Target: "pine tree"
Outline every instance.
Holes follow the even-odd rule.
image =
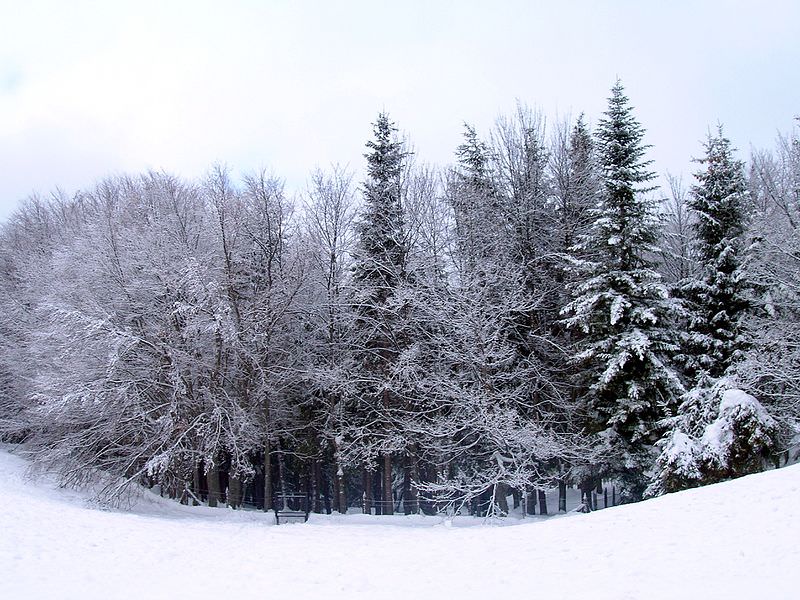
[[[456,240],[459,254],[463,262],[462,268],[474,274],[488,267],[487,263],[493,263],[505,252],[498,233],[503,226],[499,194],[494,182],[490,149],[480,138],[472,126],[465,124],[464,141],[457,147],[456,156],[459,166],[453,171],[448,190],[448,194],[454,213],[456,229]]]
[[[369,294],[373,305],[383,303],[404,278],[405,248],[403,238],[403,215],[401,197],[401,178],[404,159],[407,154],[403,150],[403,143],[396,139],[396,128],[386,113],[380,113],[374,127],[374,140],[368,141],[366,145],[371,151],[365,155],[368,163],[367,180],[363,186],[365,205],[364,212],[358,226],[358,246],[354,277],[360,288]]]
[[[582,113],[569,135],[566,156],[565,175],[560,184],[557,194],[559,201],[559,228],[562,239],[561,246],[565,253],[574,245],[590,223],[588,215],[598,196],[600,185],[595,145]]]
[[[364,210],[357,227],[357,241],[353,278],[357,343],[361,355],[359,379],[364,382],[360,394],[365,405],[365,423],[379,423],[371,429],[376,438],[365,442],[373,446],[364,453],[369,460],[379,451],[383,457],[383,509],[392,514],[392,452],[398,450],[393,440],[388,416],[393,406],[391,372],[402,346],[404,301],[399,292],[407,279],[405,264],[407,252],[405,245],[402,199],[402,176],[404,159],[407,155],[403,148],[403,143],[396,138],[396,128],[386,113],[380,113],[374,127],[374,139],[367,143],[367,179],[363,186]],[[372,467],[367,464],[368,474]]]
[[[699,183],[693,187],[689,205],[695,215],[696,252],[702,268],[698,278],[684,282],[682,294],[686,299],[690,315],[687,334],[682,345],[685,351],[681,357],[688,375],[698,382],[705,377],[717,378],[723,375],[743,349],[739,323],[749,305],[746,282],[741,267],[742,242],[746,188],[743,163],[734,158],[729,139],[725,138],[720,127],[716,136],[709,135],[705,145],[706,156],[698,160],[705,168],[694,175]]]
[[[706,167],[695,174],[698,184],[692,188],[689,206],[694,215],[695,253],[701,267],[697,276],[684,281],[680,291],[688,318],[687,329],[681,340],[682,353],[676,357],[693,383],[692,389],[685,394],[675,416],[669,420],[670,427],[660,444],[662,448],[648,494],[655,495],[717,481],[761,469],[762,461],[776,446],[777,432],[775,423],[756,399],[736,389],[736,384],[727,377],[738,358],[742,357],[745,345],[740,330],[740,323],[749,306],[747,283],[742,270],[742,243],[746,190],[743,162],[734,159],[729,140],[725,138],[720,127],[716,136],[709,135],[705,145],[706,156],[696,161]],[[725,411],[725,396],[749,399],[744,407]]]
[[[666,361],[676,348],[665,321],[670,299],[650,257],[654,254],[658,223],[656,205],[646,194],[654,188],[648,186],[654,177],[643,157],[647,147],[643,143],[644,131],[633,115],[619,80],[613,88],[605,118],[600,121],[597,133],[597,143],[602,170],[603,194],[593,213],[594,221],[588,234],[582,238],[578,251],[593,256],[592,260],[575,260],[585,279],[572,287],[575,299],[565,308],[567,325],[580,331],[575,358],[583,365],[584,397],[588,430],[601,436],[608,446],[608,459],[602,470],[622,476],[632,497],[638,497],[643,490],[643,473],[651,463],[652,444],[659,438],[658,423],[681,389],[680,382]]]

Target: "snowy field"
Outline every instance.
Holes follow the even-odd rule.
[[[618,599],[795,599],[800,597],[800,519],[797,499],[800,488],[800,465],[636,504],[591,513],[512,521],[509,526],[489,526],[465,517],[451,524],[434,517],[315,516],[308,524],[276,526],[262,513],[183,507],[151,495],[139,501],[130,512],[97,510],[87,504],[84,493],[57,489],[49,480],[28,481],[23,460],[0,448],[0,492],[4,501],[0,519],[0,599],[181,599],[185,598],[380,599],[565,598]]]

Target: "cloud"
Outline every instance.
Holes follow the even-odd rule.
[[[225,162],[238,171],[269,167],[295,188],[302,186],[309,169],[336,161],[361,168],[363,148],[378,110],[386,109],[411,137],[421,160],[450,162],[465,119],[487,134],[499,112],[512,110],[517,99],[541,108],[548,117],[585,111],[590,120],[598,119],[615,76],[621,75],[648,135],[656,170],[687,171],[708,125],[724,119],[735,142],[745,149],[749,140],[767,144],[777,128],[789,126],[800,87],[794,65],[800,57],[790,26],[800,10],[790,4],[720,15],[721,5],[649,5],[627,2],[608,5],[579,1],[562,6],[510,1],[488,6],[479,2],[377,4],[373,2],[328,3],[258,2],[74,2],[15,3],[15,27],[0,40],[0,155],[15,171],[0,180],[0,220],[29,190],[88,185],[107,172],[161,169],[197,178],[215,161]]]

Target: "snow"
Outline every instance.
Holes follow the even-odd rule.
[[[723,392],[719,410],[721,414],[734,410],[745,408],[760,416],[762,420],[766,420],[770,418],[763,407],[754,397],[739,389],[728,389]]]
[[[719,407],[719,416],[705,428],[702,436],[701,443],[712,456],[723,457],[727,455],[735,437],[734,429],[737,423],[748,423],[748,429],[752,430],[752,435],[760,434],[763,427],[776,427],[777,425],[761,404],[752,396],[739,389],[728,389],[723,392]]]
[[[493,596],[612,599],[741,599],[767,596],[774,599],[796,598],[800,579],[800,522],[793,508],[800,488],[800,465],[629,505],[583,514],[515,521],[507,527],[471,526],[476,520],[458,517],[451,523],[436,517],[314,516],[308,524],[277,526],[263,513],[181,506],[148,494],[127,511],[105,511],[87,506],[84,493],[58,489],[48,480],[27,481],[23,460],[0,448],[0,492],[4,501],[0,517],[0,599],[25,599],[220,598],[224,597],[345,598],[485,599]]]
[[[678,473],[685,474],[695,473],[697,469],[695,461],[695,456],[700,452],[697,443],[684,433],[676,429],[671,435],[669,442],[666,446],[666,452],[667,462],[675,464]]]

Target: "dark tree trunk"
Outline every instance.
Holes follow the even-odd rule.
[[[337,512],[341,513],[341,510],[339,502],[340,498],[340,483],[337,471],[337,465],[335,461],[333,467],[334,471],[332,479],[333,493],[333,498],[332,509]]]
[[[508,515],[509,511],[506,494],[507,494],[507,488],[506,484],[502,483],[497,483],[495,487],[495,501],[497,505],[500,512],[505,515]]]
[[[390,453],[385,453],[383,457],[383,480],[382,484],[383,494],[383,507],[382,514],[390,515],[394,514],[394,502],[392,490],[393,477],[392,468],[392,459]]]
[[[320,460],[314,459],[311,466],[311,504],[310,509],[315,513],[321,513],[320,491],[321,485],[321,473]]]
[[[559,481],[558,485],[559,495],[559,504],[558,508],[559,512],[566,513],[567,509],[567,488],[566,483],[563,479]]]
[[[410,497],[411,489],[411,477],[407,460],[403,468],[403,485],[401,497],[403,502],[403,510],[405,515],[409,515],[413,513]]]
[[[545,491],[541,489],[538,492],[538,498],[540,510],[540,515],[547,515],[548,513],[546,497]]]
[[[418,469],[415,456],[409,454],[406,458],[404,485],[404,505],[406,514],[415,514],[419,513],[419,506],[417,490],[415,486],[419,479]]]
[[[340,453],[338,441],[335,441],[334,454],[334,467],[335,471],[334,476],[334,486],[335,504],[339,513],[342,514],[346,514],[347,508],[346,486],[344,476],[344,471],[340,461]]]
[[[220,481],[218,467],[214,465],[208,469],[207,477],[208,493],[208,507],[217,507],[221,496],[220,491]]]
[[[195,498],[201,498],[201,490],[200,479],[201,475],[200,468],[199,464],[196,464],[193,471],[193,475],[192,490],[195,496],[192,501],[192,505],[195,506],[199,505],[199,503]]]
[[[277,458],[278,470],[278,474],[281,494],[283,498],[282,505],[277,507],[278,510],[287,508],[288,504],[287,496],[285,459],[281,447],[280,442],[277,442],[276,445],[278,453]]]
[[[321,500],[321,509],[324,514],[330,515],[332,512],[332,481],[329,475],[329,465],[327,460],[322,460],[320,463],[320,478]]]
[[[228,496],[228,506],[233,509],[237,509],[241,506],[242,496],[242,486],[241,479],[236,475],[231,475],[229,479]]]
[[[595,509],[592,497],[592,493],[594,486],[591,480],[585,480],[581,482],[579,487],[581,491],[582,501],[584,502],[586,509],[590,511]]]
[[[346,514],[348,509],[347,502],[346,484],[343,471],[341,466],[337,465],[337,469],[336,478],[338,482],[338,496],[337,500],[340,514]]]
[[[363,485],[364,489],[363,498],[363,512],[371,515],[373,506],[373,472],[370,468],[366,468],[363,473]]]
[[[526,506],[527,514],[532,515],[536,515],[536,499],[535,490],[530,490],[527,494]]]
[[[264,500],[263,509],[265,512],[273,509],[273,489],[272,472],[271,451],[269,442],[266,442],[264,449]]]

